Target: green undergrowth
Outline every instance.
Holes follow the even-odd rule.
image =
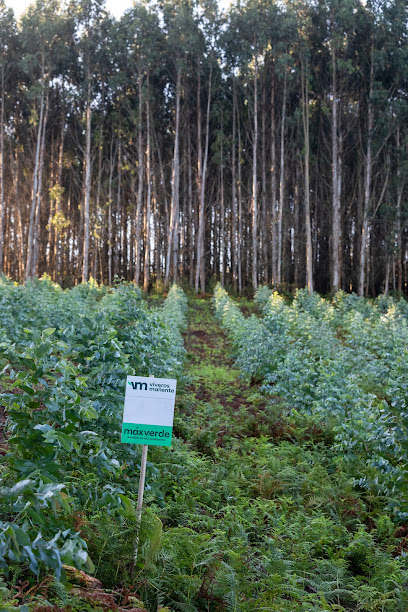
[[[188,356],[188,384],[179,396],[176,423],[178,438],[170,454],[160,461],[161,483],[166,505],[159,513],[164,526],[166,554],[170,543],[179,543],[173,551],[177,558],[176,566],[189,578],[177,583],[163,572],[165,600],[171,609],[201,610],[348,611],[406,611],[408,601],[405,589],[407,574],[397,527],[385,510],[386,500],[379,495],[356,486],[355,477],[341,454],[333,449],[334,431],[322,425],[321,419],[310,414],[302,414],[278,397],[265,396],[257,385],[245,383],[231,361],[231,347],[212,316],[208,303],[195,300],[190,310],[190,324],[186,337]],[[184,559],[182,568],[178,556]]]
[[[185,355],[183,375],[179,377],[172,448],[150,447],[148,457],[149,478],[145,498],[138,559],[134,562],[134,544],[137,533],[135,503],[138,479],[138,467],[124,456],[121,465],[123,494],[109,487],[118,476],[114,474],[109,479],[96,469],[73,472],[66,482],[68,491],[75,493],[69,503],[72,529],[83,540],[94,567],[94,576],[102,583],[103,599],[87,601],[82,610],[126,610],[131,603],[136,610],[182,612],[252,612],[260,610],[275,612],[405,612],[408,608],[406,557],[408,528],[397,523],[389,508],[390,499],[377,488],[359,486],[355,468],[336,443],[336,424],[268,389],[262,392],[259,373],[253,377],[236,365],[242,347],[237,323],[255,328],[247,355],[252,355],[254,365],[269,349],[268,338],[262,339],[259,315],[263,305],[241,304],[236,311],[231,305],[228,332],[222,331],[208,299],[190,298],[186,329],[183,295],[173,290],[174,301],[167,302],[167,329],[175,322],[170,341],[175,347],[177,361]],[[38,587],[35,601],[74,611],[79,600],[70,575],[64,587],[59,580],[47,591]],[[0,601],[10,601],[26,573],[16,565],[3,592],[0,584]],[[107,504],[100,504],[102,478]],[[34,600],[16,603],[26,603],[30,612],[36,610]],[[180,331],[184,329],[184,348],[182,352]],[[89,492],[87,498],[80,496],[81,490]]]
[[[108,588],[131,583],[135,575],[133,552],[137,534],[136,515],[137,488],[135,484],[140,464],[140,446],[120,444],[120,436],[126,375],[140,374],[172,377],[180,375],[184,351],[181,332],[185,325],[186,298],[181,290],[173,286],[162,306],[154,311],[149,309],[140,291],[131,284],[121,284],[110,290],[92,283],[65,291],[47,280],[34,281],[21,288],[3,278],[0,283],[0,302],[4,316],[0,323],[0,355],[4,365],[1,378],[1,403],[7,417],[3,439],[0,466],[0,570],[10,593],[0,593],[0,605],[18,593],[21,600],[35,610],[33,592],[46,599],[41,585],[51,572],[57,582],[70,584],[66,566],[101,575]],[[157,480],[158,471],[153,462],[148,462],[147,485],[151,499],[157,506],[164,503]],[[141,546],[150,541],[148,524],[144,524],[139,535]],[[107,558],[109,551],[116,556]]]

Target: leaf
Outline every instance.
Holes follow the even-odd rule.
[[[51,430],[54,429],[48,424],[39,424],[34,427],[34,430],[38,430],[42,432],[42,433],[46,433]]]
[[[56,330],[56,328],[47,328],[42,331],[43,335],[47,337],[53,335]]]
[[[31,547],[31,546],[28,545],[23,547],[24,550],[30,561],[29,567],[31,571],[37,575],[39,571],[38,564],[37,560]]]
[[[16,483],[12,488],[4,487],[0,488],[0,495],[6,497],[10,497],[12,498],[17,497],[23,493],[34,481],[30,479],[26,479]]]
[[[16,539],[19,545],[24,547],[30,545],[30,539],[27,533],[21,528],[15,525],[14,530],[16,535]]]
[[[122,494],[119,494],[119,497],[123,504],[126,509],[131,510],[133,509],[134,505],[131,499]]]

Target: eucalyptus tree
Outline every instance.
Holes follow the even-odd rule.
[[[394,172],[390,182],[390,199],[392,203],[392,221],[390,231],[391,235],[386,243],[390,244],[389,252],[385,253],[385,291],[389,289],[391,269],[393,273],[392,286],[402,294],[403,288],[403,260],[406,256],[403,250],[403,238],[406,231],[408,216],[407,196],[406,192],[408,185],[408,102],[406,93],[408,89],[408,12],[406,2],[402,0],[396,0],[395,2],[383,4],[382,11],[384,37],[382,46],[381,63],[376,67],[381,79],[388,91],[391,104],[391,112],[394,124],[394,130],[391,142],[393,146]]]
[[[258,180],[259,119],[259,101],[258,96],[259,74],[259,63],[264,61],[265,53],[265,41],[263,24],[265,20],[261,10],[262,5],[256,0],[247,3],[244,7],[238,6],[234,8],[230,16],[230,25],[240,45],[240,67],[248,80],[252,81],[252,109],[253,119],[251,128],[252,134],[252,182],[250,207],[252,222],[251,257],[251,276],[253,289],[257,289],[258,279],[258,219],[259,215]]]
[[[127,67],[126,74],[127,92],[133,92],[134,98],[137,102],[137,107],[132,106],[127,94],[124,109],[129,115],[132,124],[130,127],[131,133],[136,130],[137,149],[135,162],[132,167],[137,168],[137,185],[135,215],[135,253],[134,282],[139,285],[141,274],[142,262],[142,213],[144,192],[146,196],[145,232],[143,237],[144,253],[144,285],[149,285],[151,226],[152,176],[152,134],[154,127],[152,123],[152,103],[160,105],[162,94],[160,90],[160,85],[156,88],[154,84],[161,70],[166,52],[166,42],[160,27],[159,16],[153,8],[139,4],[126,12],[119,25],[127,51]],[[136,86],[133,90],[133,83],[136,79]],[[152,101],[152,91],[155,95]]]
[[[82,281],[87,283],[89,276],[90,211],[91,191],[91,171],[92,159],[91,155],[92,133],[92,102],[98,88],[99,63],[104,46],[104,35],[109,29],[108,19],[104,8],[105,0],[72,0],[70,7],[70,12],[74,16],[76,24],[76,37],[78,56],[78,79],[77,86],[84,101],[85,127],[84,171],[83,222],[82,274]]]
[[[408,11],[398,2],[392,8],[385,2],[380,0],[376,2],[369,2],[361,10],[364,29],[360,38],[362,50],[361,75],[359,91],[361,97],[362,115],[366,117],[364,163],[364,192],[361,217],[361,238],[359,260],[358,295],[367,294],[369,281],[367,271],[369,260],[368,248],[372,239],[374,220],[384,201],[389,200],[393,217],[395,221],[395,240],[396,262],[398,282],[396,288],[401,291],[403,275],[402,266],[402,241],[404,218],[402,207],[403,195],[407,178],[405,163],[407,104],[403,92],[406,91],[408,74],[407,63],[408,58],[407,39]],[[387,252],[384,257],[385,261],[385,276],[389,275],[389,260]],[[385,287],[390,282],[384,279]]]
[[[314,38],[317,42],[319,53],[315,54],[316,68],[321,76],[320,86],[325,102],[325,107],[330,108],[330,123],[327,129],[330,135],[331,175],[330,183],[331,211],[330,244],[330,284],[332,293],[337,291],[341,286],[343,248],[342,233],[343,173],[345,132],[352,126],[343,119],[348,106],[346,96],[350,73],[353,69],[349,53],[350,41],[354,34],[354,19],[356,4],[355,0],[320,0],[314,12]]]
[[[50,88],[53,80],[58,78],[59,63],[58,59],[65,42],[61,34],[61,25],[63,18],[58,0],[36,0],[22,16],[20,24],[20,37],[22,48],[22,65],[28,77],[29,87],[27,94],[33,104],[32,109],[32,124],[36,126],[36,140],[34,166],[32,179],[31,202],[28,233],[27,258],[25,274],[26,279],[35,275],[39,248],[39,228],[43,191],[43,177],[46,135],[50,98]]]
[[[17,35],[16,24],[12,9],[6,7],[4,0],[0,0],[0,85],[1,89],[0,94],[0,273],[2,272],[3,266],[4,244],[4,226],[5,204],[5,131],[6,123],[9,123],[6,117],[6,104],[11,96],[13,88],[13,80],[15,81],[15,65],[17,58]],[[10,79],[12,74],[14,74],[14,79]]]
[[[298,64],[297,68],[300,76],[300,93],[303,134],[303,151],[304,167],[303,171],[304,179],[304,210],[305,232],[306,272],[306,285],[309,292],[313,292],[314,287],[313,280],[313,255],[310,192],[310,88],[312,79],[311,68],[311,55],[310,50],[312,29],[311,8],[306,2],[295,2],[293,6],[297,19],[297,23],[298,39],[296,47],[296,60]]]
[[[180,146],[182,79],[188,70],[190,63],[194,61],[197,56],[197,45],[202,39],[202,35],[197,26],[197,20],[194,12],[195,8],[193,2],[189,0],[184,0],[177,2],[166,1],[161,4],[164,23],[164,31],[166,36],[167,48],[171,50],[171,57],[168,66],[171,76],[172,94],[174,114],[174,140],[171,179],[171,207],[167,241],[167,252],[164,282],[167,286],[171,278],[175,282],[178,272],[178,260],[180,217]]]
[[[196,242],[196,260],[195,291],[198,292],[199,286],[204,293],[205,289],[206,272],[205,267],[205,206],[206,188],[210,135],[210,116],[213,92],[213,74],[216,69],[216,48],[220,33],[220,23],[217,5],[213,0],[208,0],[197,7],[199,11],[199,20],[196,35],[195,47],[197,55],[197,157],[197,187],[199,204],[198,205],[198,224]],[[207,78],[205,128],[205,142],[202,146],[201,77],[202,68],[206,68]],[[223,201],[223,192],[220,197]]]

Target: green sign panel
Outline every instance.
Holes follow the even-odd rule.
[[[148,377],[127,376],[121,442],[148,445],[171,446],[176,386],[177,381],[173,379],[163,379]]]
[[[128,423],[123,423],[122,430],[122,442],[129,443],[146,444],[151,445],[170,446],[172,437],[172,427],[155,425],[148,425]]]

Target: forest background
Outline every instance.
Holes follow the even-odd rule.
[[[251,291],[265,281],[286,289],[304,286],[325,293],[342,288],[366,296],[392,290],[407,294],[408,272],[408,8],[405,0],[281,0],[252,0],[234,3],[223,12],[213,0],[183,0],[137,3],[117,21],[105,11],[103,0],[36,0],[16,23],[13,12],[0,0],[0,270],[19,282],[45,274],[68,287],[91,278],[110,285],[117,276],[147,287],[181,280],[201,290],[217,279],[237,292]]]

